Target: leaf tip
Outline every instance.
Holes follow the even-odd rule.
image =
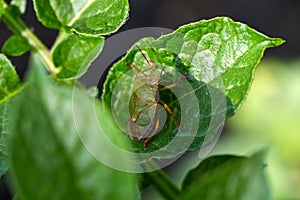
[[[272,46],[275,47],[279,46],[285,43],[286,41],[284,39],[278,38],[272,38],[271,41]]]

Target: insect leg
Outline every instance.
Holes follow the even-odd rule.
[[[134,68],[136,67],[131,64],[127,63],[125,64],[130,67],[132,70],[135,76],[139,76],[140,75],[136,68]],[[144,75],[143,72],[142,75]]]
[[[147,144],[155,134],[159,128],[159,119],[157,118],[155,122],[155,129],[154,130],[150,135],[144,142],[144,149],[146,149],[147,145]]]
[[[169,113],[173,119],[177,127],[180,131],[183,131],[179,125],[179,124],[174,115],[172,111],[166,103],[161,100],[159,100],[159,102]]]
[[[183,79],[187,79],[187,77],[185,76],[180,76],[176,83],[168,85],[160,89],[159,91],[162,91],[170,89],[175,87],[181,83],[179,82]]]

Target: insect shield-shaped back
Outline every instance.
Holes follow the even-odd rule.
[[[136,69],[131,66],[135,73],[133,88],[131,97],[129,103],[129,112],[130,116],[129,123],[129,127],[130,135],[140,140],[140,139],[149,137],[152,133],[154,128],[158,122],[159,118],[158,117],[158,111],[159,91],[160,72],[156,68],[156,64],[152,63],[151,62],[151,66],[147,69],[138,73]]]
[[[168,80],[161,80],[165,67],[160,68],[154,63],[149,61],[142,51],[142,50],[138,48],[139,51],[144,58],[147,62],[150,67],[142,71],[141,71],[131,64],[130,66],[135,76],[134,78],[132,94],[129,101],[129,116],[130,114],[128,125],[131,138],[135,138],[139,140],[146,138],[144,142],[144,148],[146,148],[147,144],[155,134],[157,134],[164,125],[165,120],[162,120],[161,113],[159,108],[162,108],[170,114],[179,130],[181,130],[179,124],[172,111],[169,107],[160,97],[160,91],[167,90],[176,87],[181,79],[186,77],[180,77],[178,81],[169,85],[164,85],[164,87],[159,87],[162,82]]]

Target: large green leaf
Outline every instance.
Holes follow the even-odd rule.
[[[54,50],[53,55],[53,61],[56,67],[61,68],[60,72],[56,76],[57,78],[62,79],[74,79],[79,77],[84,74],[92,61],[98,56],[102,49],[104,44],[104,37],[101,36],[93,37],[82,36],[73,34],[66,37],[63,41],[58,44]]]
[[[5,154],[1,151],[0,152],[0,177],[7,172],[8,168],[8,164],[7,161],[8,163],[7,159],[7,155]]]
[[[12,101],[9,101],[3,104],[0,104],[0,159],[0,177],[4,174],[6,173],[8,167],[7,164],[7,138],[8,134],[10,134],[12,126],[11,123],[12,118],[12,114],[11,110],[12,108],[10,102]]]
[[[15,56],[19,56],[23,54],[29,50],[30,48],[30,47],[26,39],[20,35],[13,35],[5,42],[2,48],[2,52],[8,55]]]
[[[0,54],[0,158],[1,156],[0,163],[0,177],[7,171],[7,136],[11,133],[13,125],[12,122],[13,113],[15,112],[15,105],[14,103],[16,98],[14,96],[19,92],[21,83],[17,74],[14,68],[9,60],[2,54]]]
[[[9,60],[5,55],[1,54],[0,55],[0,104],[6,101],[10,98],[15,95],[20,87],[20,80],[13,66]]]
[[[183,199],[188,200],[192,199],[215,200],[230,200],[234,199],[238,200],[269,199],[269,194],[268,185],[264,174],[263,153],[259,153],[247,158],[248,157],[230,156],[213,156],[201,162],[199,166],[189,172],[185,178],[183,183],[181,195],[179,199]]]
[[[194,141],[190,144],[189,149],[199,149],[203,144],[207,145],[217,137],[217,133],[226,118],[232,116],[245,100],[254,76],[254,70],[262,57],[266,48],[275,47],[285,42],[280,39],[270,38],[250,28],[246,25],[232,20],[226,17],[219,17],[209,20],[205,20],[186,25],[181,27],[173,33],[156,39],[150,38],[144,38],[137,43],[142,50],[146,57],[157,65],[157,70],[161,71],[163,66],[169,66],[167,71],[162,74],[170,74],[174,76],[175,71],[179,72],[183,75],[188,77],[188,82],[192,86],[192,90],[187,91],[177,98],[171,92],[167,91],[161,92],[160,98],[167,103],[173,111],[175,118],[185,122],[186,127],[182,127],[183,131],[179,131],[176,135],[177,129],[172,118],[168,117],[166,125],[161,131],[152,138],[144,150],[144,140],[139,140],[133,139],[136,152],[153,151],[165,147],[165,154],[153,157],[174,157],[183,151],[182,146],[186,145],[187,141],[194,136]],[[149,68],[149,66],[139,50],[134,46],[124,57],[111,68],[107,77],[104,87],[102,99],[104,103],[112,108],[115,112],[115,118],[122,118],[122,121],[127,122],[129,118],[126,114],[124,119],[123,113],[127,113],[129,108],[128,101],[124,100],[124,96],[131,98],[134,78],[128,65],[131,64],[139,71]],[[192,94],[196,96],[198,100],[199,111],[197,111],[197,105],[184,100],[183,98]],[[171,142],[175,135],[181,137],[182,142],[172,146],[172,149],[165,146]],[[196,124],[198,129],[196,135],[193,131],[189,131],[189,127]],[[117,85],[124,80],[127,80],[128,84]],[[122,130],[126,130],[126,125],[120,125]],[[185,106],[185,108],[180,110],[180,106]],[[179,105],[180,99],[183,103]],[[176,82],[176,78],[172,80]]]
[[[116,31],[125,21],[128,15],[129,7],[128,0],[89,0],[75,1],[65,0],[61,1],[55,0],[34,0],[34,5],[38,18],[46,27],[58,29],[66,29],[77,32],[77,33],[86,34],[98,35],[109,34]]]
[[[93,117],[94,112],[89,112],[91,107],[98,109],[99,103],[87,95],[81,93],[72,100],[73,95],[72,88],[62,85],[52,83],[47,77],[45,73],[41,71],[41,66],[31,71],[28,84],[21,98],[19,113],[15,122],[16,130],[10,141],[9,156],[9,160],[13,184],[18,193],[22,199],[40,200],[41,199],[84,199],[88,200],[101,199],[133,199],[137,198],[137,193],[135,175],[117,171],[104,165],[93,157],[85,148],[79,139],[78,132],[86,134],[96,133]],[[112,154],[108,150],[102,149],[109,158],[117,158],[124,166],[127,165],[127,158]],[[76,125],[73,116],[73,111],[77,113]]]
[[[5,174],[8,168],[8,160],[7,162],[8,156],[8,152],[7,154],[8,148],[7,146],[8,142],[8,136],[12,133],[15,126],[14,125],[13,120],[16,114],[16,106],[18,102],[19,98],[19,95],[14,97],[8,101],[2,104],[0,104],[0,159],[0,177],[4,174]]]

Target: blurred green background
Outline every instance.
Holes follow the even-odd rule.
[[[300,123],[300,60],[288,61],[281,61],[274,59],[263,60],[256,72],[255,80],[245,103],[233,118],[229,120],[226,126],[228,130],[226,135],[220,141],[212,153],[234,153],[251,152],[254,150],[265,147],[269,150],[266,162],[267,165],[266,170],[274,199],[300,199],[300,131],[299,127]]]

